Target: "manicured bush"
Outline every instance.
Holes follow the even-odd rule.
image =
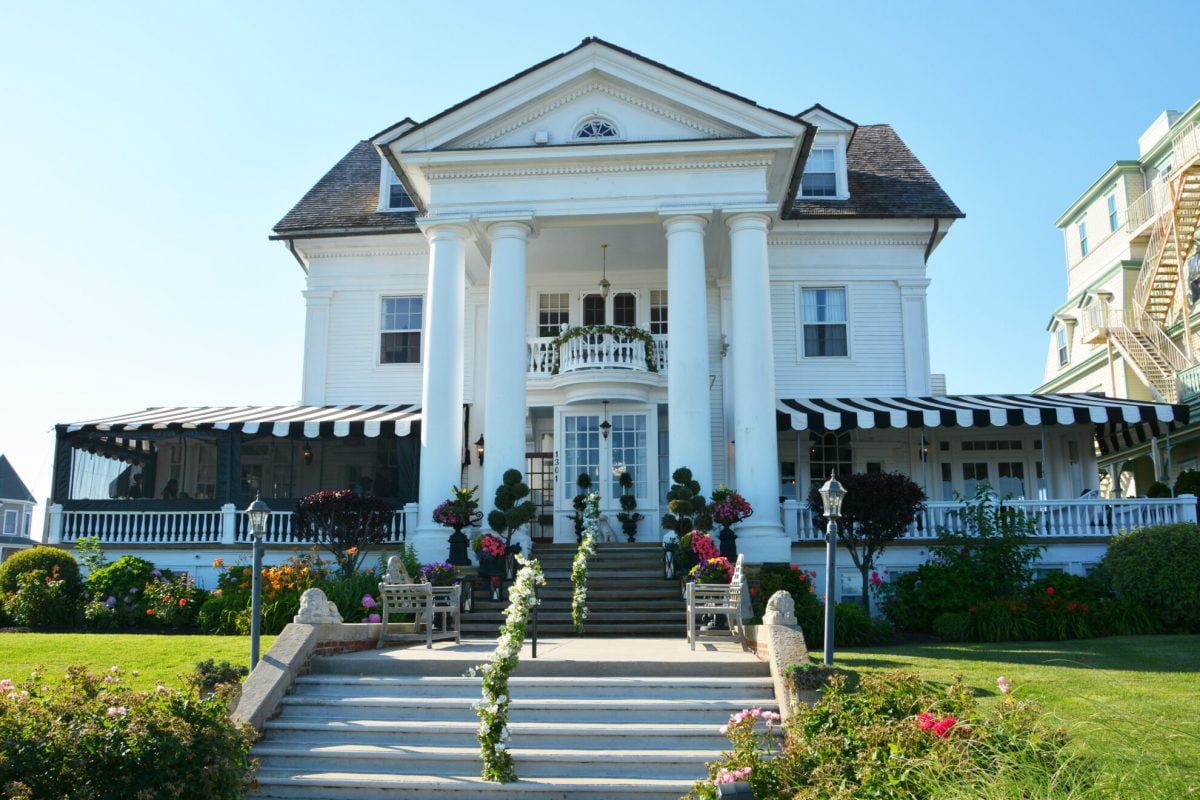
[[[251,728],[233,723],[228,717],[228,700],[222,694],[202,700],[195,682],[176,690],[160,686],[154,691],[134,691],[124,686],[118,667],[102,675],[89,674],[83,666],[70,667],[60,685],[52,685],[37,672],[20,684],[0,679],[0,795],[21,800],[48,798],[107,800],[130,798],[175,798],[179,800],[232,800],[243,797],[253,771],[249,751],[253,736]]]
[[[61,577],[57,564],[49,575],[38,568],[19,574],[17,591],[5,595],[3,605],[5,616],[15,625],[33,628],[69,627],[78,623],[81,610],[77,602],[69,596],[66,581]]]
[[[57,579],[64,582],[63,588],[64,596],[70,602],[78,602],[82,591],[82,581],[78,564],[73,556],[68,552],[55,547],[38,546],[16,553],[0,564],[0,593],[6,594],[17,591],[19,576],[38,569],[45,575],[54,575],[57,567]]]
[[[1093,788],[1095,779],[1089,762],[1072,754],[1067,735],[1044,724],[1039,706],[1012,698],[1012,685],[1001,682],[1002,698],[990,707],[980,708],[971,689],[957,680],[943,689],[923,682],[914,674],[866,675],[852,692],[844,675],[833,674],[815,706],[800,705],[786,727],[786,738],[777,736],[778,716],[755,708],[733,715],[725,729],[732,748],[717,761],[709,764],[709,777],[696,784],[689,798],[716,799],[718,785],[740,780],[748,782],[755,797],[801,800],[871,798],[894,800],[923,797],[1079,797]]]
[[[1195,575],[1196,565],[1200,563],[1200,529],[1194,524],[1174,524],[1143,528],[1115,537],[1099,567],[1098,574],[1117,600],[1145,609],[1156,629],[1163,632],[1200,632],[1200,584]]]
[[[1146,497],[1151,498],[1167,498],[1172,496],[1170,488],[1164,483],[1160,481],[1155,481],[1147,488]]]

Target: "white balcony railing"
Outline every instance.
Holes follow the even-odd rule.
[[[1048,500],[1011,500],[1003,502],[1002,507],[1031,515],[1035,521],[1035,537],[1108,537],[1133,528],[1190,521],[1196,520],[1196,498],[1190,494],[1175,498],[1152,499],[1146,498]],[[955,501],[930,501],[923,512],[900,540],[907,541],[936,540],[940,527],[959,533],[964,532],[962,518],[963,504]],[[813,516],[806,501],[785,501],[782,511],[785,528],[795,541],[822,541],[825,533],[813,523]]]
[[[171,544],[216,545],[249,544],[251,536],[246,513],[229,504],[215,510],[190,511],[122,510],[64,510],[59,504],[51,507],[47,541],[51,544],[70,544],[85,536],[97,536],[102,544],[166,545]],[[308,543],[294,538],[291,527],[292,511],[272,511],[263,538],[265,544],[298,546]],[[389,533],[384,541],[391,543],[405,541],[406,531],[415,527],[417,504],[411,503],[395,513]]]
[[[1164,209],[1169,207],[1167,183],[1161,181],[1155,181],[1150,188],[1128,205],[1126,213],[1126,231],[1132,234],[1154,218]]]
[[[620,369],[648,372],[645,344],[639,339],[608,334],[591,334],[568,339],[557,353],[554,345],[555,339],[550,337],[532,338],[528,340],[528,377],[548,377],[555,373],[555,365],[557,360],[559,374],[584,370],[603,369]],[[654,362],[658,372],[665,372],[667,365],[667,335],[654,335]]]

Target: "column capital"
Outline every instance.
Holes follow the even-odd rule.
[[[672,214],[660,213],[662,224],[668,235],[678,232],[689,231],[704,233],[707,227],[710,216],[704,214],[690,213],[676,213]]]
[[[725,222],[731,232],[737,232],[749,230],[759,230],[765,233],[772,226],[772,217],[768,214],[757,212],[740,212],[726,216]]]
[[[456,238],[464,240],[471,235],[470,222],[468,218],[455,217],[443,219],[418,218],[415,222],[430,242],[440,239]]]
[[[323,303],[328,304],[331,300],[334,293],[329,290],[310,290],[302,290],[302,296],[307,300],[309,305],[318,305]]]
[[[531,221],[527,219],[506,219],[489,222],[486,229],[489,235],[493,240],[500,239],[512,239],[527,240],[533,232]]]

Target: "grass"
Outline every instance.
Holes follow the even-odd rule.
[[[1102,798],[1171,798],[1200,797],[1200,636],[1146,636],[1043,643],[969,644],[937,644],[840,650],[834,664],[855,671],[915,671],[926,679],[944,684],[957,672],[984,697],[998,697],[996,678],[1002,675],[1014,684],[1016,697],[1037,700],[1045,709],[1048,721],[1070,731],[1081,754],[1097,762]]]
[[[126,685],[139,689],[152,689],[159,681],[168,686],[178,686],[178,676],[192,672],[198,662],[211,658],[217,662],[228,661],[235,665],[249,665],[250,639],[243,636],[164,635],[138,634],[53,634],[0,632],[0,678],[22,679],[36,669],[42,668],[48,676],[61,674],[68,665],[83,664],[100,673],[117,664],[124,672]],[[261,642],[261,653],[265,654],[275,637],[263,636]],[[132,670],[140,672],[138,678],[131,677]]]

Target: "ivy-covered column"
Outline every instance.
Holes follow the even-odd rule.
[[[424,229],[430,245],[429,268],[422,329],[422,390],[419,503],[417,529],[411,538],[421,562],[443,561],[447,551],[447,530],[433,521],[432,513],[451,487],[461,483],[461,456],[463,448],[463,392],[464,358],[465,246],[469,231],[462,225],[439,223]]]
[[[668,346],[667,385],[669,422],[668,433],[669,462],[672,470],[682,466],[688,467],[705,492],[712,490],[713,460],[709,373],[709,341],[704,243],[707,220],[699,215],[678,215],[664,219],[668,243]]]
[[[487,333],[487,362],[483,409],[486,456],[483,468],[483,497],[489,497],[501,483],[505,470],[516,469],[525,474],[526,435],[526,379],[528,367],[526,334],[527,296],[527,240],[531,228],[521,221],[502,221],[490,225],[491,247]]]
[[[734,409],[734,427],[730,437],[736,445],[734,479],[736,488],[752,506],[755,515],[737,525],[737,549],[752,563],[790,561],[790,543],[784,532],[779,511],[780,486],[775,411],[775,381],[767,235],[771,217],[758,213],[742,213],[728,217],[732,279],[731,374]]]

